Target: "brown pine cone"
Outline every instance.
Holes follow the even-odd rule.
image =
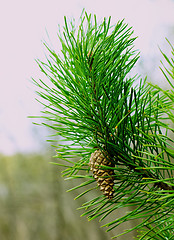
[[[90,170],[93,171],[93,175],[101,191],[103,191],[104,195],[108,198],[111,199],[113,198],[114,188],[113,190],[114,182],[114,176],[113,178],[114,173],[113,169],[108,169],[102,168],[102,166],[106,166],[113,167],[113,165],[110,160],[106,158],[101,151],[102,150],[96,150],[95,152],[91,154],[90,160],[89,162]]]

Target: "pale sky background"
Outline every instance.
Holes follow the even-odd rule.
[[[62,25],[64,15],[70,18],[74,17],[78,19],[83,8],[89,13],[96,14],[99,20],[105,17],[112,16],[112,22],[114,23],[124,18],[126,23],[133,27],[136,36],[138,36],[135,48],[141,50],[142,59],[152,59],[157,57],[161,58],[158,46],[163,49],[167,44],[164,37],[168,37],[172,44],[174,41],[174,0],[168,0],[95,0],[47,0],[32,0],[28,1],[22,0],[8,0],[0,2],[0,98],[0,153],[7,154],[12,154],[18,152],[34,152],[40,150],[47,138],[48,133],[44,127],[39,127],[32,124],[33,120],[26,117],[30,115],[38,115],[42,107],[35,100],[34,86],[30,83],[31,77],[38,79],[41,75],[34,59],[38,58],[43,60],[44,54],[44,50],[41,40],[47,40],[46,29],[52,42],[56,47],[57,39],[58,24]],[[154,69],[158,69],[160,62],[154,62]]]

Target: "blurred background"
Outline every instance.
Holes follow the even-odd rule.
[[[0,3],[0,100],[0,226],[0,240],[28,240],[32,239],[53,240],[78,240],[82,239],[103,240],[109,239],[117,232],[106,233],[98,221],[88,222],[85,217],[80,217],[81,211],[76,209],[82,204],[81,200],[73,200],[78,192],[66,193],[67,189],[73,187],[73,183],[68,183],[61,178],[60,168],[49,163],[55,160],[51,157],[55,155],[54,149],[47,140],[51,133],[43,126],[36,126],[28,116],[39,116],[42,107],[36,100],[35,88],[31,81],[31,77],[38,79],[42,76],[34,59],[45,60],[45,51],[42,41],[49,42],[55,49],[59,49],[57,36],[58,24],[63,25],[63,16],[66,15],[70,20],[73,16],[77,21],[83,8],[89,13],[96,14],[99,21],[105,17],[112,16],[112,24],[124,18],[126,23],[133,27],[134,33],[138,38],[135,42],[135,48],[141,52],[140,59],[135,70],[144,77],[147,76],[148,81],[159,85],[168,88],[163,76],[159,69],[162,58],[159,48],[170,56],[170,48],[165,38],[167,37],[172,44],[174,43],[174,0],[121,0],[67,0],[61,1],[57,0],[32,0],[28,1],[22,0],[7,0]],[[42,120],[36,119],[37,124]],[[128,235],[119,239],[126,239]]]

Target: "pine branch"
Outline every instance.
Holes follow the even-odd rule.
[[[88,215],[89,220],[99,217],[103,219],[121,207],[134,206],[134,210],[105,225],[111,230],[127,220],[143,218],[142,223],[127,231],[141,228],[145,225],[156,240],[163,235],[160,231],[155,231],[153,226],[158,225],[160,217],[168,219],[174,208],[174,179],[173,175],[174,167],[172,161],[173,153],[173,141],[168,135],[168,131],[172,130],[164,120],[164,105],[169,110],[172,106],[172,95],[167,92],[161,96],[159,87],[155,90],[144,81],[136,76],[129,76],[139,57],[139,53],[133,50],[134,39],[132,29],[122,21],[111,27],[111,17],[98,25],[96,15],[93,22],[92,16],[85,13],[81,15],[81,22],[78,28],[72,22],[68,23],[65,17],[64,31],[59,33],[59,39],[62,45],[61,53],[57,53],[47,45],[45,45],[49,53],[46,63],[37,60],[41,72],[48,77],[48,82],[42,81],[34,81],[39,88],[38,95],[43,99],[45,110],[42,115],[48,123],[42,123],[55,130],[56,135],[61,136],[57,149],[58,165],[66,167],[62,174],[68,179],[82,178],[84,182],[72,190],[87,187],[77,198],[96,190],[93,184],[97,181],[98,186],[103,193],[87,202],[81,207],[87,210],[83,215]],[[169,226],[161,223],[159,227],[166,228]]]

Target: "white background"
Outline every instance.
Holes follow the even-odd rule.
[[[26,117],[30,115],[38,115],[42,108],[35,100],[34,86],[30,83],[31,77],[39,78],[40,73],[34,59],[40,58],[44,58],[44,50],[41,40],[47,40],[46,29],[53,44],[56,46],[58,26],[63,24],[63,17],[65,14],[69,18],[74,17],[78,19],[83,8],[89,13],[96,14],[99,20],[105,17],[112,16],[112,22],[114,23],[124,18],[126,23],[133,27],[135,34],[138,38],[136,41],[136,48],[140,50],[142,59],[152,59],[157,57],[161,57],[158,46],[165,48],[166,43],[165,39],[169,34],[169,39],[173,44],[174,28],[174,1],[170,0],[104,0],[61,0],[50,0],[46,1],[42,0],[29,0],[31,1],[20,0],[12,1],[7,0],[0,3],[0,99],[0,152],[4,154],[12,154],[16,152],[29,152],[38,151],[47,138],[46,130],[42,127],[38,127],[32,124],[33,120]],[[156,70],[160,63],[158,62],[153,66]]]

